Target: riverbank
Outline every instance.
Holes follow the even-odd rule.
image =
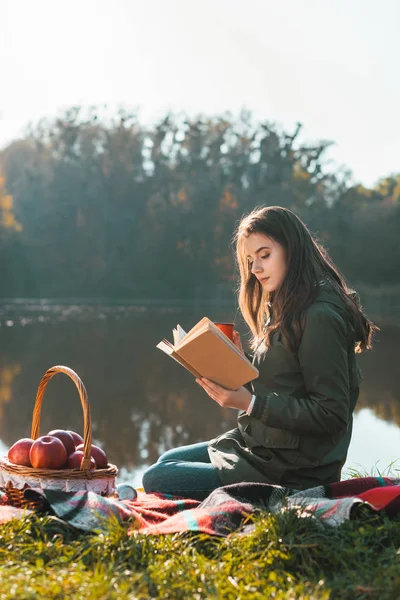
[[[313,599],[318,600],[363,600],[367,599],[392,600],[400,597],[400,520],[392,521],[380,516],[367,517],[361,521],[349,521],[338,527],[330,527],[310,517],[300,518],[292,512],[275,515],[264,514],[254,517],[255,530],[245,535],[233,534],[224,539],[198,534],[179,534],[159,536],[126,535],[127,526],[112,523],[107,534],[90,535],[77,533],[62,522],[48,517],[30,516],[23,520],[15,520],[0,526],[1,577],[0,584],[0,600],[45,598],[58,599],[113,599],[118,600],[160,598],[175,600],[199,599],[250,600],[272,598],[279,600]]]
[[[66,307],[84,309],[94,308],[112,311],[120,308],[144,310],[152,309],[164,311],[185,310],[201,311],[206,310],[221,310],[231,312],[232,316],[238,311],[236,296],[232,284],[223,283],[214,286],[207,297],[203,297],[204,290],[199,287],[191,297],[178,296],[174,297],[149,296],[139,293],[125,298],[111,297],[102,298],[96,297],[86,297],[12,298],[0,297],[0,317],[16,312],[39,313],[43,311],[59,312],[64,311]],[[355,287],[360,297],[363,306],[370,319],[383,326],[400,326],[400,285],[382,286],[373,287],[359,282]]]

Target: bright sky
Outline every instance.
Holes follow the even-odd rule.
[[[243,107],[250,109],[257,119],[276,121],[290,132],[298,120],[304,124],[303,140],[329,139],[337,143],[330,155],[337,165],[343,164],[353,170],[355,180],[372,186],[378,178],[400,171],[400,45],[400,0],[111,0],[0,0],[0,147],[19,135],[26,123],[51,115],[72,104],[138,107],[140,117],[147,122],[163,115],[168,109],[190,113],[221,114],[229,109],[235,117]]]

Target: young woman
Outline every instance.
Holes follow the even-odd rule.
[[[209,396],[221,406],[239,410],[237,427],[212,440],[169,450],[144,474],[143,485],[146,492],[160,492],[202,499],[218,486],[240,482],[263,482],[298,489],[303,489],[340,480],[352,433],[352,416],[359,393],[360,373],[355,361],[355,353],[370,348],[374,325],[365,317],[355,294],[349,290],[344,280],[324,249],[313,237],[303,222],[290,210],[275,206],[256,209],[241,221],[236,234],[236,253],[240,271],[239,307],[252,333],[252,360],[259,370],[259,377],[250,384],[235,390],[228,390],[204,378],[196,380]],[[235,344],[242,349],[239,335],[235,331]]]

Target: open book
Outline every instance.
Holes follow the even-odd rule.
[[[204,316],[187,334],[179,324],[173,331],[173,344],[165,339],[160,342],[157,347],[180,363],[196,377],[205,377],[229,389],[235,389],[258,377],[258,371],[225,334],[221,332],[215,324]]]

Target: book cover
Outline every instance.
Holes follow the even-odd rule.
[[[179,325],[174,332],[174,339],[179,342],[174,346],[165,339],[156,346],[176,360],[196,376],[203,376],[229,389],[235,389],[258,377],[258,370],[224,334],[207,318],[203,318],[186,334]]]

